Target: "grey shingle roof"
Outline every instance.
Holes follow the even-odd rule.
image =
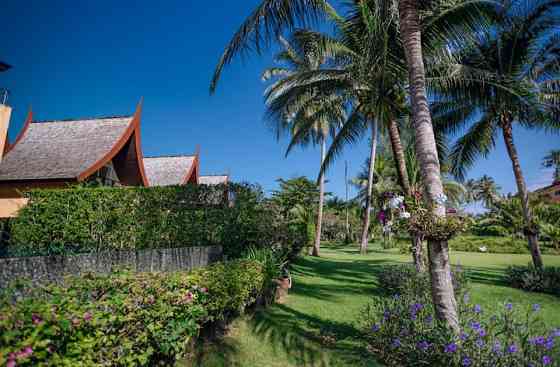
[[[144,169],[150,186],[162,186],[179,185],[184,183],[195,162],[196,156],[192,155],[193,156],[173,156],[151,157],[144,157]]]
[[[19,142],[9,151],[0,164],[0,181],[23,180],[60,179],[75,178],[109,153],[123,135],[132,120],[132,116],[126,117],[114,117],[90,119],[35,122],[30,124]]]
[[[205,176],[200,176],[199,179],[199,183],[202,184],[211,185],[215,185],[227,183],[229,175],[207,175]]]

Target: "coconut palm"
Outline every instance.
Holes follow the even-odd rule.
[[[528,192],[513,137],[513,127],[518,126],[530,129],[554,129],[560,127],[560,122],[554,115],[559,110],[554,98],[560,86],[560,69],[557,49],[560,45],[560,37],[553,33],[557,31],[557,10],[559,3],[553,0],[533,1],[516,0],[504,1],[498,13],[497,24],[486,32],[481,32],[478,39],[470,46],[457,51],[456,56],[459,62],[450,74],[441,93],[451,98],[435,105],[436,120],[439,127],[449,133],[456,133],[466,128],[466,133],[459,138],[451,151],[452,171],[460,179],[478,157],[487,155],[495,145],[497,135],[501,132],[511,161],[525,220],[525,230],[535,267],[542,268],[543,264],[537,237],[537,229],[529,203]],[[458,83],[454,78],[461,79]]]
[[[546,168],[554,168],[554,174],[553,178],[554,182],[559,182],[560,180],[560,150],[551,150],[543,159],[543,166]]]
[[[332,95],[326,95],[317,88],[311,89],[292,98],[282,98],[276,91],[278,85],[283,85],[295,75],[320,69],[325,60],[323,56],[317,52],[313,44],[299,38],[295,38],[290,42],[280,36],[279,40],[283,46],[283,50],[274,57],[280,65],[265,70],[262,76],[263,81],[275,80],[266,93],[267,115],[268,119],[273,125],[278,137],[284,132],[289,131],[291,135],[291,140],[286,151],[287,156],[295,145],[306,146],[311,143],[320,145],[320,162],[319,169],[323,165],[326,152],[326,145],[329,135],[334,136],[336,131],[345,118],[345,108],[344,101],[339,97]],[[316,224],[316,232],[313,246],[311,250],[311,255],[319,257],[325,192],[325,181],[324,172],[320,169],[319,180],[319,187],[320,193]]]
[[[417,151],[424,180],[424,191],[434,214],[438,216],[445,216],[445,209],[442,204],[443,190],[441,182],[439,162],[427,98],[421,39],[420,17],[417,0],[399,0],[399,16],[400,32],[404,47],[409,73],[409,87],[412,105],[413,119],[417,137]],[[237,30],[224,51],[215,70],[210,87],[211,92],[215,91],[216,86],[224,67],[232,61],[234,57],[252,52],[261,53],[271,40],[286,30],[292,30],[298,25],[304,27],[325,14],[334,13],[333,8],[323,0],[263,0]],[[432,241],[430,248],[430,259],[432,283],[432,293],[437,316],[456,329],[458,324],[446,243]],[[462,11],[469,7],[459,5],[455,11],[442,11],[439,18],[429,23],[432,27],[432,32],[425,32],[425,39],[439,39],[444,42],[447,35],[454,32],[461,34],[462,25],[472,17],[461,15]],[[356,110],[355,119],[371,121],[371,116],[364,115]],[[392,0],[378,2],[385,8],[394,8]],[[355,131],[345,135],[356,137],[360,132]],[[425,2],[437,6],[446,2]],[[375,116],[375,121],[386,119]],[[370,69],[367,74],[376,75]],[[472,5],[474,1],[464,3]],[[371,159],[372,165],[376,159]],[[376,133],[377,129],[370,129]]]

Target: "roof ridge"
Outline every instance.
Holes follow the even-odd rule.
[[[171,158],[190,157],[196,157],[196,154],[177,154],[175,155],[167,155],[151,156],[147,156],[145,154],[143,158]]]
[[[47,120],[41,120],[31,121],[31,123],[53,123],[79,121],[86,121],[103,120],[120,119],[127,118],[131,118],[134,116],[132,115],[114,115],[110,116],[91,117],[81,118],[69,118],[65,119]]]

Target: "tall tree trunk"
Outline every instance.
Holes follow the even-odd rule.
[[[399,182],[406,196],[410,197],[412,194],[410,183],[406,167],[406,163],[404,154],[404,150],[402,145],[397,121],[394,119],[389,120],[389,134],[393,153],[397,168]],[[412,244],[411,245],[414,265],[418,272],[423,272],[425,269],[423,255],[423,235],[415,232],[410,232],[411,240]]]
[[[377,141],[377,133],[378,131],[377,120],[374,118],[372,123],[371,130],[372,137],[370,155],[370,162],[368,176],[365,212],[361,240],[360,253],[365,254],[367,250],[369,239],[369,230],[371,210],[371,206],[373,186],[373,178],[375,166],[376,153]]]
[[[509,156],[511,160],[514,173],[518,190],[518,195],[522,205],[524,219],[526,228],[525,231],[531,253],[534,266],[538,269],[542,269],[543,263],[540,248],[538,242],[537,232],[534,226],[532,212],[529,203],[529,198],[523,174],[521,168],[517,151],[513,139],[512,127],[510,119],[505,115],[502,119],[502,129],[504,140]]]
[[[431,210],[433,216],[445,217],[444,197],[438,155],[426,91],[425,73],[421,43],[421,36],[418,5],[418,0],[399,0],[399,12],[400,30],[408,66],[409,76],[409,84],[416,141],[416,154],[420,164],[425,199]],[[429,238],[428,245],[432,297],[437,317],[458,333],[459,327],[456,302],[452,282],[447,241],[436,241]]]
[[[399,182],[404,191],[405,195],[410,196],[411,194],[411,190],[410,183],[407,171],[406,166],[404,151],[402,145],[397,121],[392,118],[389,122],[389,134],[393,153],[395,161],[397,166],[397,170]]]
[[[319,257],[321,239],[322,227],[323,214],[324,198],[325,186],[324,173],[321,171],[319,179],[319,204],[318,209],[316,230],[315,239],[314,245],[312,251],[312,256]],[[322,137],[321,144],[321,168],[325,159],[326,149],[326,139]]]

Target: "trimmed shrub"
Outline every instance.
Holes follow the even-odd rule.
[[[522,254],[529,253],[527,246],[527,241],[523,239],[514,239],[510,236],[504,237],[464,235],[451,239],[449,242],[449,247],[454,251],[477,252],[481,252],[480,248],[485,247],[488,253],[507,253]]]
[[[30,202],[11,223],[11,237],[7,253],[12,256],[26,256],[64,254],[105,250],[137,249],[213,245],[223,245],[225,256],[238,257],[248,245],[253,247],[279,245],[289,249],[299,246],[301,236],[297,228],[282,220],[272,207],[266,204],[261,191],[257,186],[229,184],[217,186],[193,185],[169,187],[133,188],[89,188],[79,187],[61,190],[33,190],[25,194],[30,198]]]
[[[511,266],[506,269],[506,274],[508,281],[512,287],[534,292],[548,293],[560,296],[560,267],[545,267],[541,270],[536,269],[531,263],[527,266]]]
[[[413,264],[404,264],[400,265],[386,265],[380,267],[378,276],[379,286],[385,292],[390,295],[398,294],[403,295],[427,302],[431,293],[430,280],[430,276],[428,272],[418,273]],[[468,275],[461,267],[457,266],[452,268],[452,279],[456,297],[461,297],[468,289],[469,284]]]
[[[152,366],[158,364],[172,365],[174,361],[188,353],[202,326],[208,322],[227,318],[240,312],[255,301],[262,291],[265,279],[261,264],[240,259],[234,262],[217,264],[190,272],[164,273],[117,273],[110,276],[86,276],[69,278],[65,284],[33,289],[21,286],[3,291],[0,300],[0,365],[15,366]]]
[[[456,367],[480,366],[495,367],[557,366],[560,359],[560,329],[548,330],[538,316],[540,305],[533,305],[532,310],[518,310],[510,303],[505,304],[502,311],[494,315],[487,315],[479,305],[473,305],[468,302],[468,297],[458,298],[461,332],[457,335],[436,319],[432,304],[423,302],[407,294],[393,297],[378,297],[366,310],[364,318],[364,333],[369,351],[387,366],[445,366]]]

